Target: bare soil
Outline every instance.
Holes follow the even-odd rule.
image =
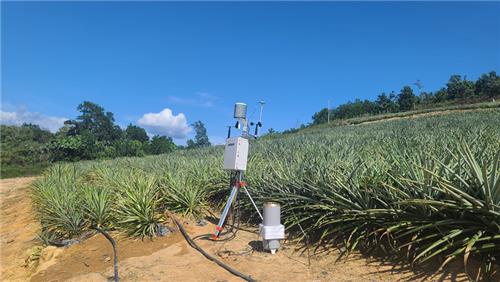
[[[32,214],[31,202],[28,196],[28,185],[36,178],[32,177],[27,177],[23,178],[18,178],[4,179],[0,180],[0,197],[1,201],[0,220],[0,268],[1,280],[6,281],[25,281],[29,276],[27,269],[25,260],[29,255],[30,249],[35,246],[34,240],[39,229],[39,225]]]
[[[33,216],[27,188],[33,178],[0,179],[1,187],[1,276],[1,281],[106,281],[113,276],[113,255],[110,243],[101,235],[97,234],[81,243],[64,248],[42,247],[35,239],[39,226]],[[455,270],[435,274],[424,271],[418,272],[376,259],[365,258],[357,254],[336,261],[339,252],[335,251],[315,255],[309,258],[305,250],[297,251],[298,245],[288,241],[275,255],[261,251],[260,242],[255,229],[240,230],[234,240],[215,242],[199,238],[195,241],[205,250],[243,273],[250,275],[258,281],[415,281],[463,281],[467,279],[461,271]],[[135,240],[123,237],[116,233],[111,234],[116,238],[118,247],[120,281],[242,281],[207,259],[189,246],[179,232],[174,232],[168,236],[154,239]],[[190,221],[184,221],[184,225],[191,237],[213,232],[215,226],[210,223],[202,228]]]

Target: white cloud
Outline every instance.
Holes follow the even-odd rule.
[[[164,108],[161,112],[157,113],[146,113],[139,119],[137,123],[141,126],[145,127],[149,133],[163,135],[170,137],[177,138],[185,138],[192,130],[187,123],[186,117],[182,112],[177,115],[173,115],[172,110],[168,108]]]
[[[59,128],[63,126],[67,118],[53,116],[49,116],[36,112],[30,112],[24,109],[17,109],[13,111],[8,111],[0,110],[0,124],[7,125],[14,125],[19,126],[25,123],[37,124],[43,129],[48,130],[52,132],[56,132]]]

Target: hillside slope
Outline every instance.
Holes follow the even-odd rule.
[[[313,131],[328,128],[346,125],[353,125],[370,123],[384,121],[392,121],[401,119],[422,117],[436,115],[444,115],[452,113],[471,112],[500,109],[500,102],[483,102],[483,103],[456,105],[452,105],[427,109],[410,111],[405,112],[384,114],[362,117],[353,118],[344,120],[333,120],[328,124],[312,125],[296,132],[307,131]]]

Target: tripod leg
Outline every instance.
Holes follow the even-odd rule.
[[[222,213],[220,217],[220,219],[216,227],[216,231],[214,233],[212,237],[213,240],[216,240],[221,232],[225,221],[228,215],[230,208],[238,194],[239,190],[239,174],[238,174],[235,179],[238,180],[233,182],[233,186],[229,197],[227,200],[226,204]]]
[[[247,189],[246,186],[243,186],[243,190],[244,190],[251,201],[254,207],[261,219],[262,221],[263,219],[263,217],[254,201]]]

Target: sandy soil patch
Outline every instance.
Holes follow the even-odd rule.
[[[15,281],[24,281],[30,276],[25,265],[29,250],[36,245],[34,240],[39,229],[39,225],[36,221],[32,213],[31,206],[31,202],[28,196],[28,186],[36,177],[19,178],[5,179],[0,180],[0,194],[1,204],[0,227],[0,272],[2,280]]]
[[[246,231],[240,230],[234,240],[215,242],[198,238],[196,242],[205,250],[241,272],[250,276],[258,281],[407,281],[412,280],[427,281],[466,281],[465,275],[459,271],[452,271],[436,274],[427,271],[415,272],[392,263],[363,257],[357,253],[336,262],[339,253],[335,251],[312,256],[309,263],[307,252],[297,250],[297,245],[293,243],[285,243],[283,248],[274,255],[261,251],[260,243],[255,229]],[[127,239],[119,239],[119,271],[121,281],[242,281],[204,257],[185,242],[178,231],[177,232],[169,236],[152,241],[134,241]],[[108,242],[101,236],[97,235],[78,245],[71,246],[58,257],[56,264],[32,277],[32,281],[105,281],[113,277],[112,252]],[[191,237],[213,232],[213,224],[200,228],[191,222],[183,222]]]

